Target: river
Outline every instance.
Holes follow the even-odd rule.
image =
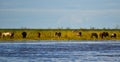
[[[1,42],[0,45],[0,62],[120,62],[120,41],[24,41],[18,42],[20,41],[13,42],[9,42],[9,41],[7,42]]]

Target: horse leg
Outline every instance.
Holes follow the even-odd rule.
[[[97,38],[98,38],[97,34],[96,37]]]
[[[5,36],[6,35],[3,35],[3,39]]]

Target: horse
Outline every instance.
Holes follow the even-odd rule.
[[[1,32],[1,37],[4,37],[2,38],[7,37],[13,38],[14,36],[14,32],[3,32],[2,34]]]
[[[77,36],[82,36],[82,32],[77,32]]]
[[[27,34],[26,32],[22,32],[22,37],[25,38],[26,38]]]
[[[38,38],[40,38],[41,34],[42,33],[38,32]]]
[[[98,34],[96,33],[91,33],[91,38],[96,37],[94,38],[98,38]]]
[[[55,36],[61,37],[61,32],[55,32]]]
[[[116,36],[116,33],[112,33],[111,36],[111,38],[116,38],[117,34]]]
[[[81,32],[77,30],[74,30],[71,32],[76,33],[76,36],[82,36],[82,32]]]
[[[100,32],[100,37],[103,38],[105,38],[109,36],[109,33],[107,32],[102,32],[101,34]]]

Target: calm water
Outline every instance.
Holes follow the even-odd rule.
[[[40,42],[27,42],[7,43],[9,42],[4,43],[0,43],[0,62],[120,62],[120,41],[79,41],[81,42],[77,41],[58,41],[60,42],[56,41],[42,41]]]

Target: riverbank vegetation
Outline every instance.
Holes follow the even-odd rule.
[[[120,40],[120,29],[0,29],[0,31],[1,33],[6,32],[14,32],[14,37],[11,38],[8,36],[3,37],[2,34],[0,38],[1,41],[6,40],[12,40],[10,41],[17,40]],[[103,38],[102,39],[99,35],[101,32],[108,32],[109,34],[109,36],[107,37]],[[91,33],[97,33],[98,35],[98,38],[95,37],[91,38]],[[27,34],[26,38],[23,38],[22,36],[22,32],[26,32]],[[113,32],[114,33],[116,34],[116,38],[111,38],[111,36],[110,36]],[[55,33],[57,32],[61,32],[61,33],[60,37],[56,36]],[[81,35],[78,35],[79,32],[81,32]],[[39,33],[41,34],[38,34]]]

